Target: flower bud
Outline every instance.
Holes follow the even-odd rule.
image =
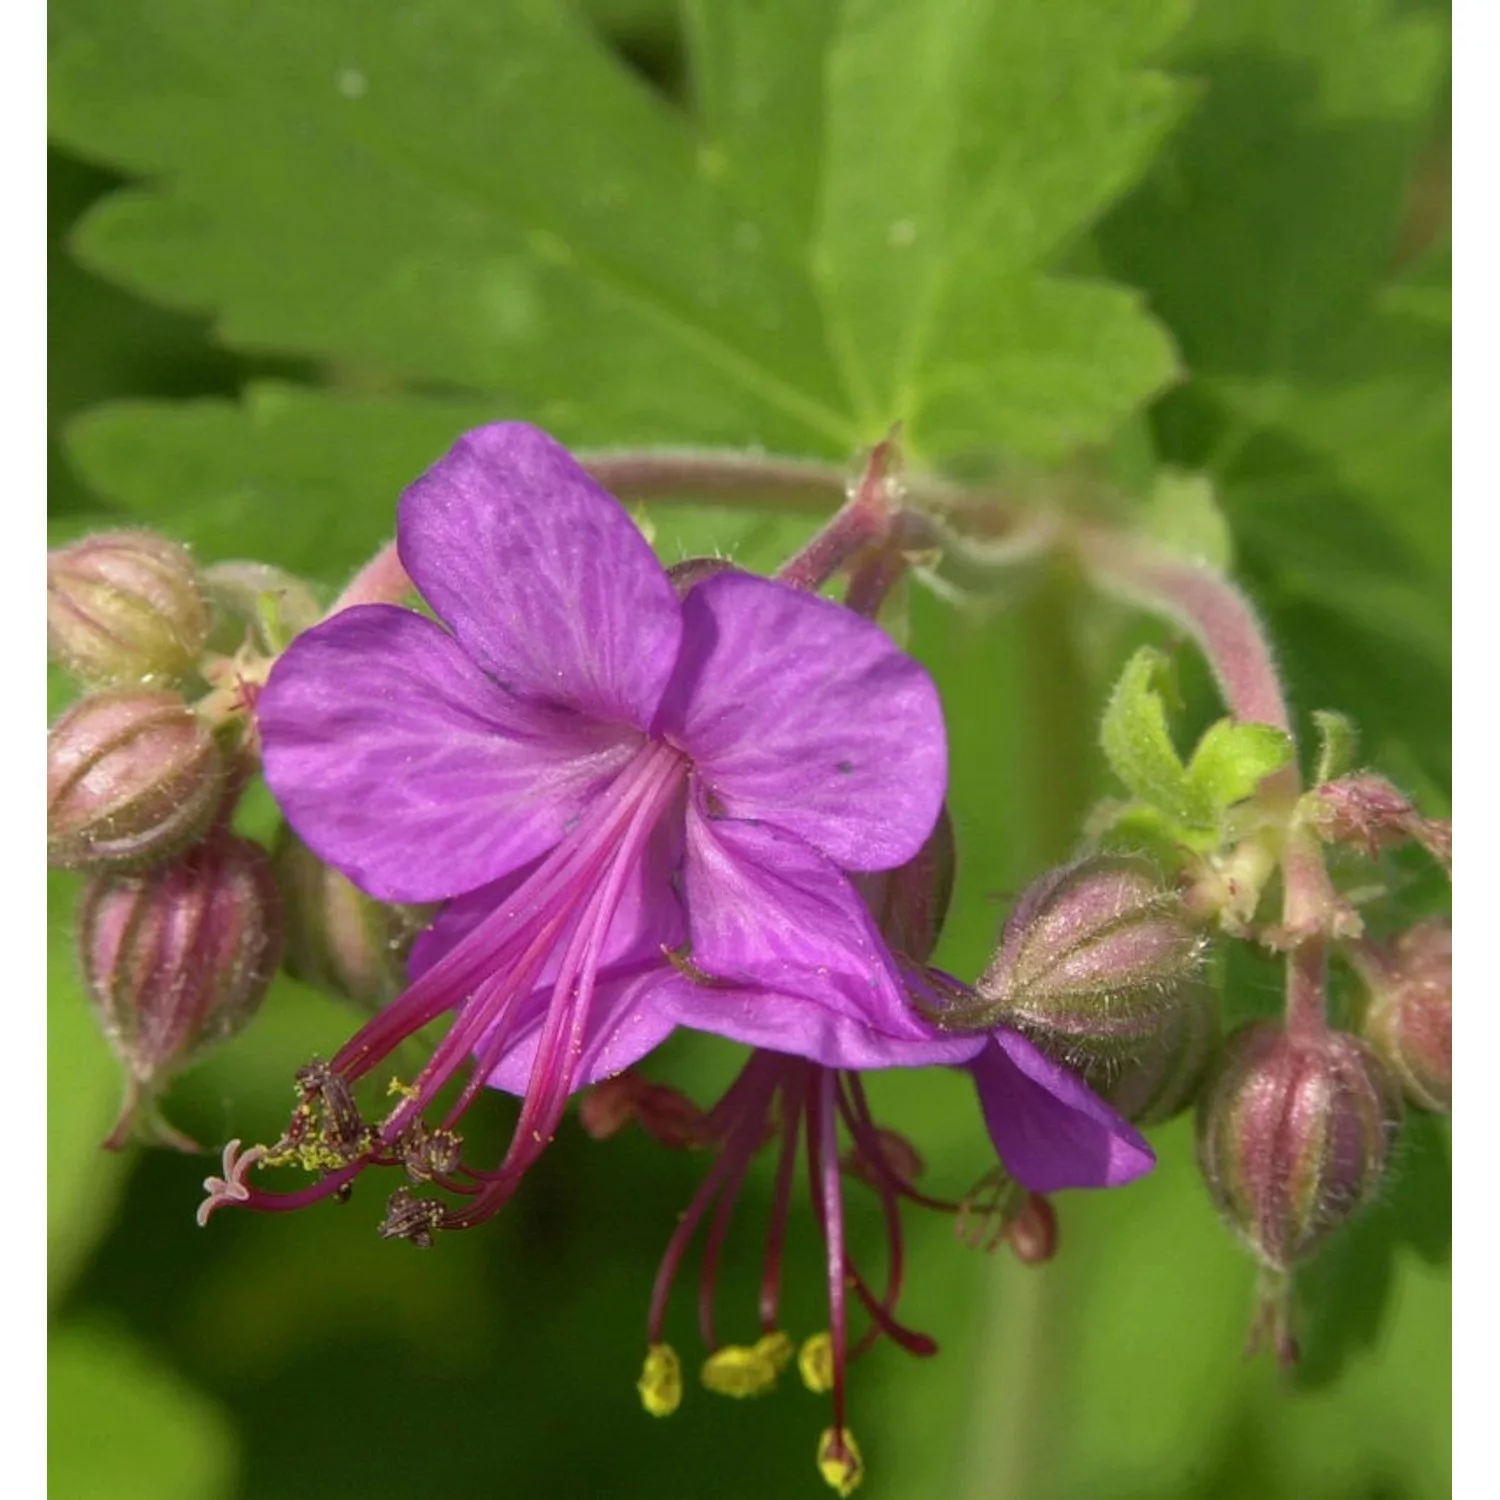
[[[935,949],[949,908],[955,875],[955,843],[951,819],[944,804],[930,838],[913,858],[896,869],[853,877],[891,950],[919,965],[925,964]]]
[[[48,864],[64,869],[136,869],[174,854],[203,833],[219,805],[225,782],[224,763],[210,730],[176,692],[139,688],[108,691],[85,697],[64,713],[48,731]]]
[[[1181,1004],[1171,1011],[1160,1031],[1134,1056],[1124,1059],[1093,1059],[1080,1070],[1092,1090],[1132,1123],[1142,1127],[1160,1124],[1177,1116],[1195,1101],[1221,1040],[1218,998],[1210,987],[1200,981],[1189,981],[1183,988]]]
[[[208,644],[231,656],[244,645],[247,634],[257,650],[272,655],[279,653],[291,639],[322,619],[323,610],[311,588],[304,581],[274,566],[252,561],[233,561],[208,566],[201,574],[202,587],[212,607],[213,625]]]
[[[1373,860],[1384,850],[1412,841],[1422,846],[1451,876],[1452,826],[1449,820],[1425,819],[1403,792],[1383,777],[1365,771],[1322,784],[1304,798],[1305,818],[1321,839],[1354,847]]]
[[[1241,1028],[1229,1039],[1199,1101],[1197,1158],[1211,1197],[1226,1223],[1268,1271],[1282,1273],[1307,1258],[1375,1196],[1383,1180],[1392,1140],[1401,1118],[1400,1094],[1394,1079],[1367,1043],[1339,1031],[1294,1037],[1272,1021],[1256,1021]]]
[[[1409,1102],[1421,1108],[1444,1114],[1452,1112],[1452,926],[1446,918],[1434,918],[1409,928],[1386,947],[1365,949],[1355,960],[1372,993],[1361,1025],[1362,1033],[1398,1077]]]
[[[253,1016],[275,972],[280,953],[281,905],[267,857],[256,844],[221,832],[175,860],[137,875],[98,875],[84,888],[78,915],[79,952],[85,983],[111,1046],[128,1070],[127,1096],[119,1124],[107,1144],[117,1148],[127,1139],[139,1108],[148,1104],[165,1083],[206,1049],[238,1033]]]
[[[48,555],[48,629],[50,654],[75,676],[90,685],[177,680],[191,673],[208,636],[210,617],[191,558],[181,545],[147,531],[123,531],[91,536]]]
[[[325,864],[285,826],[273,853],[274,871],[285,900],[285,968],[296,978],[352,1000],[374,1011],[396,997],[406,986],[406,957],[415,938],[430,917],[430,908],[382,904],[365,894],[335,869]]]
[[[1050,1054],[1078,1066],[1139,1056],[1170,1026],[1193,992],[1206,941],[1186,916],[1178,893],[1164,884],[1147,864],[1122,855],[1092,857],[1043,876],[1024,892],[1005,925],[998,953],[975,985],[979,1004],[947,1009],[939,1019],[946,1026],[1013,1026]]]

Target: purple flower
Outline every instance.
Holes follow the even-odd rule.
[[[391,1164],[462,1197],[459,1208],[399,1191],[384,1230],[423,1243],[434,1229],[472,1225],[500,1208],[551,1137],[572,1091],[634,1063],[680,1023],[734,1037],[776,1036],[781,1046],[835,1067],[889,1066],[903,1041],[923,1044],[922,1061],[963,1059],[973,1040],[937,1036],[909,1010],[895,967],[846,871],[880,871],[912,857],[934,826],[945,787],[946,749],[938,695],[926,673],[871,623],[830,602],[763,578],[723,571],[680,595],[627,514],[547,435],[520,423],[474,431],[404,493],[397,522],[400,558],[438,620],[384,604],[349,608],[298,638],[274,669],[257,705],[267,780],[296,832],[316,853],[377,899],[449,904],[413,953],[413,984],[327,1063],[303,1070],[303,1098],[282,1141],[253,1158],[263,1165],[295,1160],[324,1174],[305,1192],[270,1196],[245,1184],[246,1157],[228,1159],[221,1201],[287,1208],[342,1190],[366,1164]],[[351,1089],[408,1036],[450,1011],[453,1023],[428,1063],[378,1123],[364,1120]],[[512,1145],[495,1170],[463,1164],[457,1120],[486,1083],[524,1094]],[[425,1118],[440,1090],[471,1061],[468,1081],[435,1123]]]

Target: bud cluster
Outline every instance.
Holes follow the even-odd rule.
[[[78,909],[78,951],[85,986],[107,1038],[127,1070],[125,1107],[107,1145],[119,1148],[134,1134],[189,1150],[197,1148],[162,1120],[154,1103],[165,1083],[206,1049],[238,1032],[254,1014],[278,965],[282,948],[282,902],[263,849],[228,830],[250,769],[252,687],[285,637],[315,620],[317,605],[304,584],[257,564],[226,564],[200,572],[185,547],[148,531],[120,531],[86,538],[48,557],[49,652],[87,691],[48,730],[48,864],[88,875]],[[362,989],[385,991],[361,971]]]

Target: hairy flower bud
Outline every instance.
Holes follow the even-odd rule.
[[[1399,1090],[1385,1066],[1366,1043],[1338,1031],[1295,1037],[1273,1021],[1256,1021],[1241,1028],[1230,1038],[1200,1099],[1197,1135],[1198,1162],[1211,1196],[1225,1222],[1270,1272],[1282,1273],[1310,1256],[1378,1193],[1401,1112]]]
[[[1422,1109],[1447,1114],[1452,1106],[1452,928],[1447,918],[1434,918],[1414,925],[1385,947],[1366,946],[1354,960],[1370,989],[1371,999],[1362,1021],[1362,1033],[1399,1078],[1408,1101]]]
[[[218,807],[225,780],[223,761],[210,730],[176,692],[139,688],[108,691],[86,697],[66,711],[49,730],[47,756],[49,865],[69,869],[136,869],[174,854],[203,833]]]
[[[955,843],[951,819],[944,804],[931,835],[918,853],[905,864],[893,870],[854,876],[882,934],[892,950],[918,964],[925,964],[935,949],[949,908],[955,877]]]
[[[179,544],[147,531],[122,531],[91,536],[48,555],[48,650],[69,672],[90,685],[177,680],[191,672],[208,636],[210,617],[190,555]]]
[[[414,939],[431,915],[431,908],[389,905],[374,900],[317,857],[289,828],[284,828],[273,853],[274,870],[285,901],[285,966],[292,976],[375,1010],[394,998],[406,987],[406,957]]]
[[[127,1096],[121,1118],[107,1145],[118,1148],[128,1137],[138,1112],[166,1082],[207,1048],[239,1032],[253,1016],[275,972],[280,952],[281,906],[268,859],[258,845],[221,832],[172,862],[138,875],[98,875],[84,889],[78,913],[79,952],[85,983],[111,1046],[128,1070]]]
[[[1174,1024],[1179,1010],[1191,1000],[1206,941],[1186,916],[1179,896],[1147,865],[1131,857],[1108,855],[1089,858],[1041,877],[1024,892],[1004,926],[999,950],[974,987],[980,1003],[947,1009],[936,1019],[949,1027],[1012,1026],[1056,1058],[1080,1067],[1137,1057]]]
[[[1156,1125],[1175,1117],[1195,1102],[1221,1041],[1218,998],[1212,989],[1201,981],[1188,981],[1182,988],[1181,1003],[1171,1009],[1161,1029],[1134,1055],[1122,1061],[1114,1058],[1092,1059],[1080,1070],[1093,1091],[1138,1127]]]
[[[280,652],[290,640],[319,621],[324,612],[311,588],[303,580],[268,564],[251,561],[231,561],[206,567],[201,574],[202,587],[212,607],[213,623],[209,644],[230,656],[244,645],[247,635],[256,649],[270,655]]]
[[[1424,818],[1405,794],[1385,778],[1370,772],[1362,772],[1321,784],[1304,799],[1306,820],[1321,839],[1351,846],[1373,859],[1386,849],[1413,841],[1421,846],[1451,875],[1452,829],[1451,821]]]

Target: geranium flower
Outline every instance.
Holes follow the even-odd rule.
[[[882,1066],[902,1038],[926,1040],[933,1060],[959,1060],[973,1050],[970,1038],[937,1039],[909,1009],[890,957],[846,871],[880,871],[912,857],[935,824],[946,784],[946,748],[938,695],[926,673],[873,624],[824,599],[732,570],[699,581],[682,597],[626,512],[555,441],[526,424],[502,423],[474,431],[403,494],[397,523],[400,559],[437,619],[386,604],[352,607],[300,636],[274,668],[256,706],[268,784],[302,841],[371,895],[388,901],[449,903],[413,955],[413,985],[330,1060],[302,1071],[302,1102],[276,1146],[230,1153],[202,1214],[225,1202],[286,1209],[343,1190],[366,1164],[393,1164],[466,1200],[457,1206],[400,1189],[382,1231],[426,1243],[435,1229],[469,1226],[499,1209],[550,1139],[574,1090],[633,1064],[680,1023],[734,1036],[753,1029],[835,1067]],[[407,1037],[450,1011],[454,1020],[430,1060],[378,1123],[363,1119],[351,1089]],[[511,1146],[497,1169],[465,1165],[456,1123],[485,1084],[525,1096]],[[247,1184],[250,1167],[295,1160],[324,1174],[308,1190],[276,1196]],[[440,1091],[468,1066],[467,1082],[435,1123],[426,1118]]]

